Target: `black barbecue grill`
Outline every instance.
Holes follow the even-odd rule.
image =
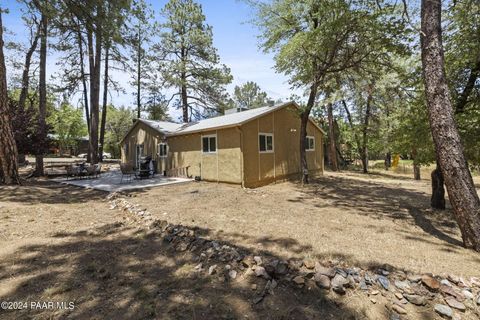
[[[152,157],[150,156],[144,156],[139,159],[139,167],[137,175],[140,178],[147,178],[154,175],[155,171],[154,162],[153,164]]]

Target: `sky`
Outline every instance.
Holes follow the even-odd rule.
[[[235,85],[239,85],[249,81],[255,81],[271,98],[287,100],[292,92],[287,82],[287,78],[281,74],[277,74],[273,68],[274,64],[273,55],[263,53],[259,47],[258,30],[248,22],[253,16],[252,9],[242,1],[234,0],[197,0],[202,6],[206,18],[206,22],[213,27],[214,45],[217,49],[222,63],[228,66],[231,70],[233,81],[227,88],[231,94]],[[27,43],[28,33],[21,19],[21,5],[15,0],[1,0],[3,8],[9,8],[9,13],[4,16],[4,26],[13,33],[5,37],[13,40]],[[133,89],[128,86],[128,79],[120,73],[115,73],[114,77],[127,90],[126,94],[112,93],[112,101],[114,105],[134,106]],[[56,64],[57,54],[51,53],[48,58],[48,75],[54,74],[59,68]],[[147,0],[152,6],[157,16],[168,0]],[[172,110],[171,115],[177,118],[176,110]]]

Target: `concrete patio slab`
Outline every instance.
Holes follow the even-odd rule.
[[[135,179],[133,176],[130,181],[125,176],[121,184],[121,173],[119,169],[113,169],[104,173],[103,173],[96,179],[67,179],[66,177],[56,178],[50,180],[65,184],[66,184],[110,192],[131,190],[136,189],[148,188],[173,184],[189,182],[193,181],[192,179],[175,177],[165,177],[157,174],[154,178],[140,179]]]

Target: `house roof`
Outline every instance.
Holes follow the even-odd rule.
[[[194,133],[231,127],[238,126],[258,118],[267,114],[291,105],[295,106],[296,108],[300,107],[294,102],[287,102],[285,103],[252,109],[240,112],[220,116],[189,123],[182,124],[171,122],[146,120],[142,119],[136,120],[145,124],[157,131],[168,136],[174,136]],[[315,122],[311,120],[312,124],[325,134],[325,133]],[[128,132],[124,138],[129,134]]]
[[[154,129],[162,133],[167,133],[165,134],[176,132],[185,124],[173,123],[175,122],[159,121],[148,120],[142,119],[137,119],[140,121],[144,123]]]

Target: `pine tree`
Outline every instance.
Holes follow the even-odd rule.
[[[268,97],[266,92],[262,91],[258,84],[252,81],[249,81],[240,86],[235,86],[234,91],[233,99],[234,105],[238,108],[243,108],[250,109],[254,108],[263,107],[267,105],[268,101]]]
[[[160,45],[156,46],[160,60],[164,61],[161,65],[162,75],[166,85],[178,90],[168,101],[176,99],[176,103],[182,110],[182,118],[184,122],[188,122],[195,118],[200,118],[206,113],[222,111],[227,101],[224,86],[232,81],[229,69],[225,65],[221,65],[217,51],[213,46],[212,27],[206,24],[201,5],[191,0],[170,0],[161,12],[167,21],[162,25],[163,31],[160,37]]]
[[[0,7],[0,183],[11,184],[19,184],[17,157],[18,157],[17,150],[12,128],[8,103],[5,60],[3,49],[4,46],[3,35],[2,10]]]

